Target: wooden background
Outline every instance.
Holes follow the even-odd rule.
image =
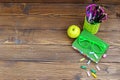
[[[84,56],[81,55],[71,47],[71,43],[75,40],[71,39],[67,36],[66,31],[69,25],[74,24],[81,26],[81,30],[83,25],[85,13],[85,8],[88,4],[92,3],[92,0],[1,0],[0,2],[6,2],[4,3],[0,3],[0,80],[120,80],[120,0],[99,0],[95,3],[99,4],[105,8],[105,10],[108,14],[108,20],[102,23],[100,29],[99,34],[98,32],[97,36],[110,44],[109,50],[107,51],[108,57],[100,61],[99,65],[101,69],[101,71],[97,72],[98,77],[99,78],[95,79],[91,76],[92,77],[87,77],[85,71],[79,68],[81,65],[86,64],[87,60],[81,63],[78,60]],[[95,64],[93,63],[89,65],[91,66],[89,67],[94,68]]]

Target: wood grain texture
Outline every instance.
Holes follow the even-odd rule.
[[[86,16],[85,15],[85,7],[89,4],[51,4],[35,3],[0,3],[0,15],[42,15],[57,16],[75,16],[79,18],[80,17]],[[103,7],[108,14],[108,17],[111,18],[120,18],[120,5],[116,5],[100,4],[102,7],[103,5]]]
[[[71,44],[74,40],[75,39],[70,39],[67,35],[67,34],[66,30],[44,30],[46,29],[42,30],[29,30],[31,29],[25,30],[14,29],[12,30],[5,30],[7,29],[3,30],[1,28],[0,37],[0,43],[3,44],[7,44],[7,42],[12,42],[14,44],[45,44],[60,45],[71,45]],[[97,35],[98,37],[107,42],[112,46],[120,46],[120,42],[119,39],[120,35],[119,34],[120,32],[118,31],[99,31],[99,33]],[[112,37],[109,37],[110,36]]]
[[[18,2],[23,3],[23,2],[36,3],[36,2],[39,3],[37,2],[42,3],[76,3],[79,4],[77,3],[81,4],[85,3],[83,4],[88,3],[93,3],[92,0],[0,0],[0,2]],[[94,0],[94,3],[98,3],[102,4],[100,3],[109,4],[120,4],[120,1],[118,0],[110,0],[112,1],[108,0]]]
[[[0,72],[3,72],[1,73],[0,74],[1,80],[79,80],[83,79],[81,80],[86,80],[90,79],[95,80],[91,75],[91,77],[87,77],[87,75],[85,71],[85,70],[80,69],[79,66],[83,65],[83,63],[73,63],[63,62],[65,63],[47,62],[43,63],[37,62],[18,62],[20,61],[16,62],[2,61],[0,63],[1,66],[0,67],[1,68]],[[117,63],[103,63],[99,64],[101,69],[102,70],[98,72],[97,75],[98,76],[97,80],[115,80],[119,80],[120,71],[119,66],[120,68],[120,65],[116,65]],[[91,65],[93,66],[89,66],[95,68],[95,64]]]
[[[65,16],[67,17],[53,16],[1,16],[0,21],[0,29],[16,29],[14,28],[19,29],[63,29],[61,30],[65,29],[64,30],[68,28],[68,26],[74,24],[78,25],[82,28],[84,21],[84,17],[71,17],[67,16],[69,17]],[[120,19],[108,19],[108,20],[102,23],[101,24],[101,29],[99,30],[106,31],[120,31],[119,29],[118,29],[120,25],[118,25],[120,20]]]
[[[18,61],[29,61],[44,62],[73,62],[75,63],[80,61],[78,60],[84,57],[80,54],[79,53],[79,52],[75,50],[70,46],[54,45],[1,45],[0,48],[1,53],[0,54],[0,60],[6,60],[15,61],[13,60]],[[120,57],[119,53],[120,51],[120,47],[112,46],[110,46],[109,50],[107,52],[108,57],[104,59],[103,60],[102,58],[100,62],[105,62],[112,63],[112,62],[116,63],[120,62],[120,58],[118,57]],[[84,62],[87,62],[87,58],[86,61]]]
[[[119,80],[120,70],[120,27],[119,23],[120,21],[120,1],[118,0],[110,0],[112,1],[106,0],[99,0],[97,3],[103,6],[108,14],[108,20],[102,23],[98,34],[96,34],[97,36],[105,41],[110,44],[109,50],[107,52],[108,57],[104,59],[102,58],[99,64],[101,71],[97,71],[98,79],[94,79],[91,75],[91,77],[87,77],[85,71],[80,69],[80,65],[86,65],[87,59],[83,62],[79,63],[79,59],[83,58],[83,56],[77,51],[72,48],[71,45],[74,40],[75,39],[71,39],[67,36],[66,31],[69,25],[74,24],[79,25],[81,29],[82,29],[84,21],[85,11],[85,7],[93,0],[33,0],[27,0],[23,2],[30,2],[28,3],[23,3],[22,4],[23,0],[4,0],[4,2],[14,2],[12,3],[0,3],[0,80]],[[91,68],[95,68],[95,64],[91,62],[90,67]],[[15,2],[21,2],[19,3],[13,3]],[[35,2],[40,2],[38,3]]]

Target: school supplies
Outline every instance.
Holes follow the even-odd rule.
[[[96,74],[96,70],[94,69],[90,69],[91,72],[95,74]]]
[[[107,50],[109,46],[108,44],[96,36],[92,34],[85,29],[84,29],[77,39],[72,43],[72,47],[75,49],[77,49],[80,53],[81,51],[81,55],[82,54],[89,58],[94,62],[98,63],[101,58],[103,55],[103,53],[104,55]]]
[[[86,58],[82,58],[81,60],[80,58],[80,62],[84,61],[85,59]]]
[[[100,25],[100,23],[92,24],[90,24],[87,20],[85,16],[85,19],[83,29],[85,29],[89,31],[90,33],[95,34],[98,32]]]
[[[90,78],[91,75],[89,71],[86,71],[87,74]]]
[[[76,40],[72,43],[72,47],[80,52],[85,58],[81,58],[80,61],[80,62],[84,61],[86,57],[90,59],[87,63],[87,66],[83,65],[79,67],[84,70],[85,70],[88,77],[90,77],[92,75],[95,78],[97,78],[96,72],[98,71],[96,70],[100,71],[100,69],[98,65],[95,66],[97,70],[93,69],[90,69],[88,72],[89,66],[91,62],[92,61],[96,63],[98,63],[102,57],[104,58],[108,55],[105,55],[106,52],[109,46],[109,44],[108,44],[96,36],[92,34],[96,34],[98,32],[100,25],[101,22],[102,24],[103,20],[106,20],[107,19],[107,15],[102,7],[95,4],[90,4],[92,5],[88,5],[86,8],[86,14],[84,23],[83,28],[83,29],[82,33],[78,36],[77,36]],[[72,29],[73,31],[75,30],[73,29]],[[91,74],[90,73],[91,71]]]
[[[107,56],[107,54],[105,54],[101,57],[106,58]]]
[[[93,73],[92,72],[92,76],[95,78],[97,78],[97,75]]]
[[[87,68],[88,67],[83,65],[79,68],[86,70]]]
[[[101,6],[94,4],[92,4],[86,7],[86,15],[87,21],[91,24],[101,23],[102,21],[107,19],[107,15],[104,11],[104,10]]]
[[[105,20],[107,19],[107,15],[102,7],[98,5],[95,4],[91,4],[87,6],[86,9],[86,14],[84,23],[83,28],[88,30],[90,33],[95,34],[98,32],[100,26],[100,22],[101,23]]]
[[[96,67],[99,72],[100,70],[100,68],[97,64]]]
[[[88,60],[87,64],[88,66],[91,62],[91,60]]]

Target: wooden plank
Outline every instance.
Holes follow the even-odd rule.
[[[33,2],[46,3],[79,3],[77,2],[81,3],[85,3],[86,2],[87,4],[87,1],[90,2],[92,1],[87,0],[83,1],[82,1],[74,0],[76,1],[72,0],[56,0],[58,1],[54,0],[43,0],[45,1],[41,0],[24,0],[26,1],[22,0],[13,0],[15,1],[7,0],[1,0],[1,2]]]
[[[90,79],[95,80],[91,75],[91,77],[87,77],[87,75],[85,71],[85,70],[80,69],[79,66],[83,65],[83,63],[59,63],[55,62],[53,63],[49,62],[43,63],[35,62],[37,63],[33,62],[17,62],[5,61],[1,61],[0,64],[1,65],[0,68],[0,78],[3,80],[17,80],[15,79],[20,80],[49,80],[47,79],[52,80],[78,80],[83,79],[81,80],[86,80]],[[120,70],[119,66],[120,67],[119,63],[101,63],[103,64],[99,64],[99,65],[101,69],[101,71],[98,71],[97,74],[98,77],[97,80],[115,80],[119,80]],[[90,67],[95,68],[95,64],[93,64],[88,67]]]
[[[47,61],[73,61],[71,62],[79,61],[80,58],[82,58],[82,56],[78,55],[76,53],[79,53],[74,51],[76,50],[71,49],[71,45],[73,41],[73,39],[69,39],[66,34],[66,31],[56,30],[18,30],[17,34],[15,30],[5,30],[2,32],[1,30],[0,37],[0,44],[5,44],[5,45],[1,45],[0,49],[1,53],[1,55],[0,59],[15,60],[30,60]],[[119,62],[120,57],[119,52],[120,54],[120,44],[119,39],[120,37],[119,32],[110,31],[112,32],[107,31],[109,32],[100,32],[96,35],[99,37],[110,44],[110,48],[107,53],[108,53],[108,58],[102,60],[101,62]],[[20,45],[21,44],[30,44],[28,47]],[[11,44],[16,44],[18,45],[14,46],[12,45]],[[10,43],[10,46],[6,45]],[[33,46],[32,44],[37,44]],[[111,59],[115,57],[117,58],[113,59]],[[39,44],[42,44],[38,46],[37,45]],[[73,55],[74,52],[75,54],[77,55]],[[49,46],[51,45],[53,45],[54,46]],[[48,46],[46,46],[47,44]],[[18,50],[17,48],[18,46]],[[10,51],[11,53],[9,53]],[[14,54],[14,58],[13,56]],[[44,34],[46,35],[43,35]],[[67,46],[68,45],[70,46]],[[12,54],[12,57],[11,55]]]
[[[33,3],[0,3],[0,15],[44,15],[59,16],[65,16],[70,15],[70,16],[72,15],[78,17],[84,17],[85,13],[85,7],[89,4],[49,4]],[[104,8],[106,12],[107,12],[109,16],[107,17],[112,18],[120,18],[120,5],[115,5],[101,4]]]
[[[37,3],[35,2],[39,3],[37,2],[42,3],[78,3],[76,4],[80,3],[79,4],[83,3],[81,4],[86,3],[93,3],[92,0],[11,0],[13,1],[9,0],[1,0],[0,2],[18,2],[23,3],[24,2],[35,3],[33,2]],[[108,0],[94,0],[95,3],[99,3],[102,4],[100,3],[111,4],[120,4],[120,1],[118,0],[110,0],[112,1]]]
[[[18,28],[16,29],[67,29],[68,26],[72,24],[80,24],[82,21],[82,24],[84,19],[82,18],[77,18],[65,17],[61,17],[57,16],[59,17],[50,16],[52,17],[48,16],[1,16],[0,21],[0,28],[3,29],[3,28],[12,29],[16,27]]]
[[[0,60],[8,60],[15,61],[13,60],[18,61],[32,61],[47,62],[79,62],[79,58],[80,59],[84,57],[80,54],[79,53],[79,52],[75,50],[70,46],[54,45],[1,45],[0,48]],[[104,59],[103,59],[99,62],[109,62],[107,63],[114,62],[120,62],[120,58],[118,57],[120,57],[119,53],[120,51],[120,47],[112,46],[110,46],[110,48],[107,52],[108,57]],[[87,58],[85,61],[86,64],[87,60]]]
[[[18,29],[67,29],[69,25],[75,24],[77,25],[81,25],[81,27],[83,26],[84,18],[84,17],[67,16],[61,16],[63,17],[59,16],[1,16],[0,21],[0,29],[13,29],[17,28]],[[101,24],[101,30],[104,31],[117,31],[115,30],[119,31],[119,29],[118,29],[120,26],[119,24],[118,26],[120,19],[108,19],[108,20],[102,23]]]
[[[20,29],[8,30],[4,29],[3,31],[1,28],[0,37],[0,43],[3,44],[10,44],[8,43],[17,44],[49,44],[64,45],[71,45],[71,44],[74,40],[75,39],[70,39],[67,35],[67,34],[66,30],[29,30],[31,29],[25,30]],[[118,31],[99,31],[99,34],[98,32],[97,36],[105,41],[111,45],[118,46],[120,46],[120,40],[119,42],[120,34],[119,36],[120,32]]]

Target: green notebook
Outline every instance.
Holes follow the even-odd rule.
[[[94,62],[98,63],[101,58],[104,53],[105,55],[105,53],[107,50],[109,46],[108,44],[96,36],[92,34],[85,29],[84,29],[77,39],[72,43],[72,47],[75,49],[76,49],[82,54],[86,56],[92,60]]]

